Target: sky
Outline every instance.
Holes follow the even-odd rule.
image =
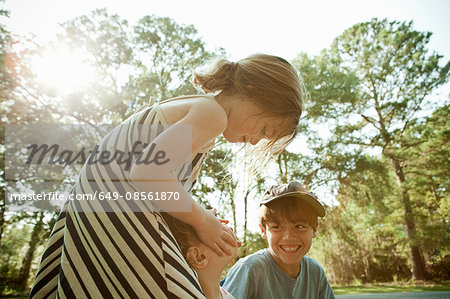
[[[298,0],[293,1],[283,0],[229,0],[225,1],[207,0],[108,0],[7,0],[2,4],[5,9],[10,10],[10,19],[0,19],[13,34],[22,35],[34,33],[40,41],[51,41],[59,30],[58,24],[78,16],[86,15],[96,8],[107,8],[110,14],[115,13],[132,24],[145,15],[153,14],[163,17],[169,17],[181,24],[194,25],[202,39],[210,50],[220,47],[225,49],[230,59],[237,60],[257,52],[277,55],[289,60],[294,59],[301,51],[313,55],[318,55],[321,49],[329,47],[335,37],[356,23],[369,21],[374,18],[404,21],[414,21],[414,29],[420,31],[429,31],[433,33],[428,48],[444,56],[444,61],[450,60],[450,0],[312,0],[308,1]],[[450,84],[446,84],[442,91],[444,96],[450,94]],[[254,217],[250,224],[250,230],[257,231],[257,224]],[[257,206],[248,208],[254,210]]]
[[[88,14],[94,9],[106,7],[110,13],[116,13],[123,18],[129,20],[132,24],[145,15],[154,14],[164,17],[169,17],[182,24],[192,24],[197,28],[199,35],[211,49],[222,47],[226,50],[230,58],[236,60],[257,52],[274,54],[291,60],[302,51],[314,56],[324,48],[329,47],[334,38],[346,29],[359,22],[369,21],[373,17],[393,20],[406,21],[413,20],[415,29],[421,31],[430,31],[434,33],[429,44],[430,48],[450,59],[450,17],[450,1],[446,0],[319,0],[312,1],[294,0],[229,0],[225,1],[207,0],[117,0],[5,0],[4,7],[11,11],[10,19],[4,22],[12,32],[20,35],[32,32],[42,39],[52,39],[58,30],[58,24],[77,16]]]

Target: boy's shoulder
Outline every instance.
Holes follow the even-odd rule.
[[[319,262],[312,258],[307,256],[304,256],[302,260],[302,267],[307,269],[304,270],[311,274],[314,273],[320,276],[325,275],[324,269],[323,268],[320,264]]]
[[[233,267],[234,268],[245,268],[249,270],[256,271],[264,269],[271,266],[270,263],[270,255],[267,250],[268,249],[261,249],[261,250],[240,259]]]
[[[304,262],[314,267],[317,267],[322,268],[322,267],[319,262],[314,259],[310,257],[305,255],[303,258]]]
[[[256,296],[264,289],[267,270],[267,266],[265,266],[265,253],[266,249],[263,249],[240,259],[236,264],[232,266],[228,272],[224,282],[223,287],[237,298],[260,298],[261,296]]]

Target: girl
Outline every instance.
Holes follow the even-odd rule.
[[[295,69],[284,59],[272,55],[256,54],[234,63],[221,58],[206,71],[194,73],[193,83],[204,91],[215,95],[179,97],[140,110],[110,132],[98,145],[99,151],[92,153],[94,163],[86,162],[72,191],[73,194],[120,195],[117,201],[93,201],[81,200],[69,201],[63,209],[52,232],[29,297],[63,297],[204,298],[196,275],[187,264],[173,239],[171,231],[157,210],[163,208],[172,216],[193,227],[200,241],[221,256],[232,253],[227,243],[237,246],[234,236],[211,211],[207,211],[192,199],[189,193],[195,181],[202,163],[213,146],[215,138],[221,134],[231,143],[241,142],[255,145],[262,139],[268,140],[267,150],[279,142],[283,148],[295,136],[302,109],[303,94],[301,81]],[[179,201],[166,201],[170,206],[163,206],[160,200],[148,213],[148,202],[119,200],[142,194],[161,192],[171,192],[179,197]],[[103,153],[103,152],[128,153],[134,163],[101,163]],[[187,212],[182,212],[169,203],[184,204]],[[141,163],[145,157],[151,157],[149,163]]]

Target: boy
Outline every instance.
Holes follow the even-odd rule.
[[[268,240],[269,248],[261,250],[240,260],[232,267],[228,273],[223,286],[237,299],[246,298],[256,298],[261,299],[268,298],[336,298],[321,266],[314,260],[304,255],[309,251],[316,233],[319,217],[325,217],[325,209],[313,194],[305,190],[301,184],[295,181],[288,184],[271,186],[265,193],[260,203],[259,218],[262,237]]]
[[[238,253],[237,247],[225,244],[233,254],[220,256],[200,241],[193,228],[189,225],[173,217],[166,213],[162,214],[173,234],[189,267],[193,269],[197,275],[201,288],[207,299],[233,299],[235,298],[220,286],[220,278],[224,269],[231,261],[237,257]],[[228,230],[234,235],[230,227],[223,226]],[[180,271],[188,271],[191,269],[184,269]],[[173,242],[167,242],[167,244],[173,244]],[[239,241],[237,246],[240,246]]]

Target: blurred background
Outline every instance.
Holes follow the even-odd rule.
[[[397,284],[420,281],[443,282],[450,280],[449,199],[450,176],[449,139],[450,135],[449,106],[450,1],[276,1],[231,1],[216,3],[212,1],[117,1],[95,0],[63,1],[0,0],[0,106],[1,116],[0,173],[0,294],[24,293],[28,290],[36,273],[39,261],[58,213],[58,208],[41,208],[27,202],[19,212],[7,205],[6,189],[18,191],[17,182],[32,189],[33,183],[42,180],[42,174],[18,168],[14,172],[27,174],[27,180],[5,178],[5,128],[10,124],[81,124],[85,125],[118,124],[148,102],[150,95],[162,100],[181,95],[198,93],[190,82],[191,70],[219,55],[235,61],[257,52],[278,55],[290,61],[302,75],[308,92],[298,134],[295,140],[258,175],[249,174],[242,165],[241,146],[227,144],[220,138],[204,166],[194,191],[194,197],[207,208],[218,208],[220,217],[229,219],[242,243],[239,259],[267,246],[259,234],[256,211],[261,193],[271,184],[299,180],[327,206],[327,216],[320,221],[318,235],[309,254],[323,265],[330,281],[335,285],[359,285],[383,282]],[[76,168],[68,170],[66,177],[49,185],[49,192],[65,190],[73,184],[77,174]]]

